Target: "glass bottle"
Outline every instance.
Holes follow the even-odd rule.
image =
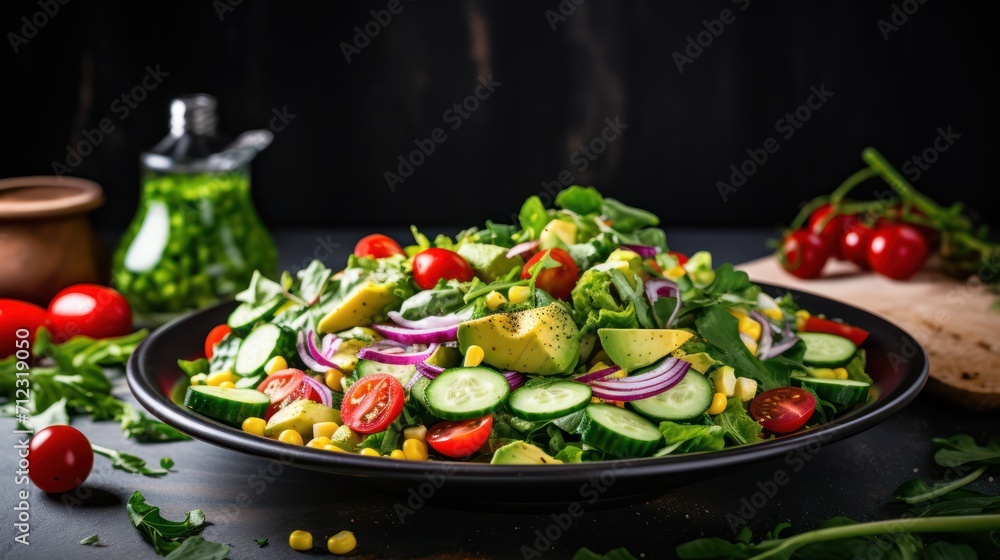
[[[246,132],[230,145],[216,132],[216,102],[213,96],[201,94],[174,99],[171,105],[171,133],[149,151],[141,155],[141,193],[138,212],[120,241],[113,257],[113,283],[131,303],[137,323],[155,326],[183,313],[204,307],[232,296],[246,287],[255,269],[272,278],[277,274],[277,251],[273,240],[257,214],[250,195],[250,165],[252,158],[269,144],[274,135],[264,130]]]

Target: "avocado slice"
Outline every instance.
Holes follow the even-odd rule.
[[[537,464],[561,464],[562,461],[554,458],[543,451],[539,448],[531,444],[521,441],[517,441],[506,445],[496,450],[490,464],[522,465]]]
[[[524,261],[519,255],[511,258],[506,257],[508,249],[497,245],[478,243],[465,243],[457,249],[458,254],[468,262],[479,279],[485,282],[491,282],[508,273],[513,269],[523,267]]]
[[[288,429],[295,430],[307,441],[312,438],[314,424],[324,422],[341,422],[339,412],[330,407],[310,400],[302,399],[289,404],[274,414],[267,423],[265,427],[265,435],[277,435]]]
[[[341,425],[330,438],[332,444],[337,446],[346,451],[353,452],[357,452],[357,447],[361,442],[361,437],[345,425]]]
[[[554,302],[547,306],[508,313],[498,313],[460,324],[458,331],[458,341],[463,355],[471,345],[479,345],[484,351],[484,362],[503,371],[511,370],[538,375],[555,375],[569,373],[574,369],[580,357],[580,334],[570,314],[562,303]]]
[[[700,352],[691,354],[687,354],[678,348],[672,354],[677,358],[691,363],[691,368],[703,374],[707,373],[710,368],[718,362],[705,352]]]
[[[597,330],[601,340],[603,349],[615,364],[627,370],[633,370],[651,365],[672,352],[693,336],[690,332],[674,329],[620,329],[605,328]]]
[[[390,306],[398,304],[401,300],[393,291],[393,286],[388,284],[377,284],[370,280],[360,284],[354,288],[338,303],[336,307],[319,321],[317,329],[320,333],[328,333],[341,331],[360,326],[368,326]]]

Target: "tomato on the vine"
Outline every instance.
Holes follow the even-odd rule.
[[[396,255],[406,255],[401,246],[394,239],[382,234],[373,234],[362,238],[356,245],[354,251],[354,255],[358,257],[384,258]]]
[[[429,248],[419,253],[414,256],[412,265],[414,280],[420,288],[425,290],[432,289],[441,280],[457,280],[461,282],[466,282],[472,280],[474,273],[473,269],[465,259],[456,252],[441,248]]]
[[[846,260],[840,248],[840,241],[845,231],[858,220],[857,215],[844,214],[830,215],[835,211],[831,203],[825,203],[812,213],[808,221],[808,230],[820,236],[829,251],[831,256],[837,259]]]
[[[541,270],[537,275],[535,285],[548,293],[554,298],[564,300],[568,299],[579,278],[579,268],[568,252],[560,248],[553,248],[539,253],[529,259],[522,269],[521,279],[529,279],[532,275],[532,266],[541,261],[548,255],[561,265]]]
[[[766,391],[754,398],[750,405],[750,414],[766,429],[775,433],[789,433],[799,429],[809,420],[815,410],[816,404],[816,399],[809,391],[796,387],[782,387]]]
[[[352,385],[344,394],[341,410],[343,421],[351,430],[360,434],[370,434],[384,431],[402,412],[405,399],[405,392],[399,381],[391,375],[379,373],[363,377]]]
[[[493,420],[492,414],[480,418],[460,421],[446,421],[433,425],[426,435],[426,442],[437,452],[447,457],[456,458],[466,457],[478,451],[487,441],[492,428]]]
[[[795,276],[808,279],[818,277],[830,256],[829,248],[820,236],[806,229],[799,229],[789,233],[784,237],[778,250],[778,258],[783,268]]]
[[[228,324],[223,323],[213,328],[206,337],[204,344],[205,357],[210,359],[213,357],[215,344],[216,345],[232,331]]]
[[[47,315],[45,310],[33,304],[13,299],[0,299],[0,358],[4,358],[16,352],[19,346],[27,351],[34,340],[35,333],[39,327],[44,326],[47,320]],[[16,334],[23,329],[27,331],[27,336],[22,338]]]
[[[65,492],[76,488],[83,484],[91,472],[94,459],[94,453],[88,438],[77,429],[66,425],[55,425],[44,428],[32,436],[28,446],[28,457],[30,462],[29,479],[41,490],[51,493]]]
[[[926,260],[928,251],[928,244],[925,238],[916,228],[906,225],[889,225],[875,230],[870,239],[867,251],[867,260],[874,271],[884,276],[898,280],[907,280],[922,268]]]
[[[840,239],[839,244],[840,253],[842,259],[853,263],[864,269],[870,269],[867,257],[868,246],[873,230],[859,222],[855,222],[847,227]]]
[[[132,332],[132,310],[123,295],[111,288],[95,284],[77,284],[60,291],[51,301],[48,307],[48,320],[53,332],[54,339],[60,343],[76,335],[82,335],[98,339],[123,336]]]

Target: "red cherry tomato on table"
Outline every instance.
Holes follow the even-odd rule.
[[[826,203],[812,213],[808,222],[808,230],[820,236],[830,252],[830,256],[842,260],[847,260],[840,249],[840,241],[846,231],[852,224],[857,223],[858,219],[856,215],[839,214],[830,217],[834,210],[832,204]]]
[[[78,429],[64,425],[56,425],[45,428],[34,435],[29,442],[28,451],[28,458],[30,462],[29,479],[41,490],[52,493],[66,492],[82,485],[92,470],[94,455],[90,442]]]
[[[298,369],[290,368],[270,374],[256,389],[270,396],[270,404],[265,414],[265,420],[269,419],[274,413],[295,401],[302,400],[311,400],[315,402],[322,402],[322,397],[314,387],[304,381],[305,373]]]
[[[847,227],[840,239],[839,244],[840,254],[842,259],[853,263],[866,270],[870,268],[867,258],[867,250],[873,230],[857,221]]]
[[[399,416],[404,405],[405,395],[403,387],[395,377],[387,374],[374,374],[363,377],[352,385],[345,393],[341,407],[341,414],[345,425],[355,432],[362,434],[370,434],[384,431]]]
[[[791,232],[784,237],[778,251],[778,257],[781,264],[784,269],[797,277],[809,279],[819,276],[829,257],[829,249],[823,240],[817,235],[805,229],[800,229]]]
[[[534,265],[549,255],[562,266],[544,269],[536,277],[536,286],[550,294],[554,298],[564,300],[568,299],[579,278],[579,269],[575,262],[568,252],[559,248],[555,248],[540,252],[527,261],[522,270],[521,279],[529,279],[532,275],[531,269]]]
[[[906,225],[894,225],[880,228],[873,233],[869,242],[867,253],[868,261],[874,271],[884,276],[898,280],[907,280],[922,268],[927,258],[928,246],[926,239],[917,229]]]
[[[132,332],[132,311],[124,296],[112,288],[94,284],[78,284],[62,290],[53,298],[48,307],[49,320],[55,340],[62,342],[76,335],[82,335],[98,339],[123,336]]]
[[[395,255],[406,255],[401,246],[394,239],[382,234],[372,234],[361,239],[356,245],[354,251],[355,256],[360,257],[383,258],[389,257]]]
[[[226,324],[219,324],[210,331],[205,340],[204,345],[205,354],[207,358],[212,359],[214,352],[214,347],[224,338],[229,334],[232,333],[232,329]]]
[[[810,316],[805,322],[801,330],[805,332],[826,333],[836,335],[851,340],[856,346],[860,346],[869,336],[869,332],[863,329],[842,323],[818,317]]]
[[[6,357],[13,354],[20,348],[30,352],[30,346],[34,341],[35,333],[39,327],[45,326],[47,318],[47,312],[39,307],[30,303],[12,299],[0,299],[0,358]],[[27,336],[22,338],[16,334],[23,329],[27,331]]]
[[[456,458],[466,457],[478,451],[487,441],[492,428],[493,420],[492,414],[480,418],[461,421],[445,421],[432,426],[426,435],[426,442],[437,452],[447,457]]]
[[[766,429],[775,433],[789,433],[799,429],[809,420],[815,410],[816,400],[810,392],[796,387],[782,387],[763,392],[752,401],[750,407],[750,414]]]
[[[438,248],[431,248],[423,251],[414,256],[412,265],[414,280],[420,288],[425,290],[434,288],[440,279],[450,280],[454,279],[462,282],[471,281],[475,273],[467,261],[457,253],[446,249]]]

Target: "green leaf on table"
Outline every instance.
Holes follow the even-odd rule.
[[[978,445],[973,437],[968,435],[958,435],[948,438],[933,438],[932,443],[938,450],[933,457],[938,465],[946,467],[954,467],[970,463],[976,463],[994,465],[1000,465],[1000,436],[992,436],[985,446]]]
[[[724,430],[726,435],[734,444],[743,445],[759,441],[759,435],[763,429],[761,424],[753,420],[744,408],[740,398],[728,398],[726,409],[721,413],[713,417],[713,423]]]
[[[148,540],[153,544],[155,552],[161,556],[165,556],[178,548],[183,540],[193,535],[205,525],[205,517],[202,511],[198,509],[187,512],[183,521],[171,521],[162,517],[158,507],[147,504],[141,492],[135,491],[128,501],[126,509],[132,525]]]
[[[79,541],[79,544],[84,545],[89,545],[96,544],[99,540],[99,534],[94,534],[83,539]]]
[[[1000,512],[1000,496],[992,496],[972,491],[959,490],[945,495],[940,500],[927,505],[910,508],[907,512],[915,517],[946,516],[959,516],[985,514],[994,514]]]
[[[166,560],[224,560],[230,551],[230,547],[225,545],[208,541],[200,536],[193,536],[186,539],[175,549],[166,556]]]
[[[192,439],[188,436],[163,422],[151,418],[127,403],[123,403],[119,419],[123,433],[128,437],[137,441],[146,443],[153,442],[186,441]]]
[[[921,560],[977,560],[979,557],[975,549],[967,544],[961,543],[935,542],[925,547],[920,557]]]
[[[106,448],[96,445],[92,445],[93,451],[97,454],[107,457],[112,460],[112,464],[113,468],[133,474],[140,474],[151,477],[157,477],[166,475],[168,471],[164,469],[146,467],[147,463],[144,459],[137,456],[115,450]]]
[[[893,492],[893,499],[911,504],[919,503],[943,496],[977,480],[985,471],[987,467],[982,467],[967,475],[951,481],[940,481],[931,486],[920,479],[913,479],[904,483]]]
[[[254,539],[254,541],[258,546],[262,548],[270,543],[268,538],[260,538],[258,539]]]
[[[163,457],[160,461],[161,468],[170,470],[174,465],[175,467],[175,462],[169,457]]]
[[[52,425],[69,425],[70,418],[66,408],[67,401],[66,398],[62,398],[51,404],[48,408],[41,412],[37,412],[29,417],[28,428],[35,432]]]
[[[599,554],[594,552],[587,548],[581,548],[572,558],[575,560],[637,560],[626,548],[620,548],[613,549],[604,554]]]
[[[712,357],[726,365],[731,366],[742,375],[756,380],[764,391],[790,385],[790,377],[788,371],[783,368],[770,368],[750,352],[741,339],[738,330],[738,320],[720,305],[710,305],[704,309],[704,315],[696,320],[698,331],[713,348]]]

